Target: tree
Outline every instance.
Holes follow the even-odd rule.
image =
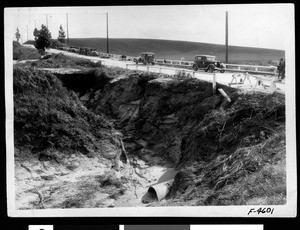
[[[58,32],[59,33],[58,38],[57,40],[62,43],[65,43],[65,38],[66,36],[62,26],[61,24]]]
[[[46,26],[42,24],[41,29],[39,30],[35,30],[34,33],[37,33],[33,35],[36,36],[35,45],[36,49],[40,50],[38,51],[43,51],[51,45],[51,34]]]
[[[35,28],[33,32],[33,33],[35,40],[37,40],[38,34],[39,32],[37,28]]]
[[[17,26],[17,30],[15,34],[17,41],[18,43],[20,39],[21,37],[21,33],[20,35],[19,30]]]

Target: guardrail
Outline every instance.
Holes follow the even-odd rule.
[[[240,72],[245,72],[261,74],[266,74],[275,75],[277,71],[277,68],[273,66],[264,66],[250,65],[230,64],[225,64],[226,68],[225,71]],[[165,64],[177,66],[185,66],[192,67],[194,63],[193,61],[170,60],[162,59],[157,59],[156,58],[155,63],[160,64]]]
[[[247,65],[231,64],[225,64],[226,68],[226,71],[241,72],[255,73],[262,74],[266,74],[275,75],[277,72],[277,68],[273,66],[260,66],[254,65],[256,66],[251,65]]]
[[[147,72],[151,72],[151,69],[158,69],[158,72],[155,71],[155,73],[161,73],[162,68],[163,69],[172,70],[170,71],[175,71],[176,74],[176,71],[181,71],[188,72],[192,73],[192,76],[195,76],[196,71],[187,69],[175,68],[170,67],[156,66],[147,66],[143,65],[131,64],[127,63],[126,65],[126,69],[128,69],[129,66],[134,66],[136,67],[135,70],[138,70],[139,65],[140,66],[146,68]],[[210,74],[214,74],[212,73],[207,73]],[[154,72],[153,70],[152,72]]]
[[[235,66],[238,68],[234,69],[227,69],[224,71],[232,72],[251,73],[262,74],[271,75],[275,75],[276,73],[276,69],[275,67],[257,66],[242,65],[230,64],[230,66]],[[159,71],[158,73],[161,73],[161,69],[175,70],[180,71],[191,72],[194,77],[196,71],[195,71],[191,69],[187,69],[175,67],[175,68],[170,67],[156,66],[146,66],[142,65],[147,69],[148,73],[152,67],[153,68],[160,70]],[[126,64],[126,69],[128,69],[128,66],[136,66],[136,70],[138,70],[138,66],[140,65],[134,64]],[[261,71],[260,72],[260,68],[269,68],[271,72]],[[243,67],[247,67],[248,68],[243,69],[241,68]],[[211,74],[207,72],[206,74]],[[249,67],[252,67],[252,69],[250,68]]]
[[[192,61],[188,61],[174,60],[159,59],[155,59],[155,63],[160,64],[169,64],[177,66],[177,65],[184,66],[192,66],[193,64],[193,62]]]

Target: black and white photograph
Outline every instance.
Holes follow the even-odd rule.
[[[295,217],[297,209],[295,99],[295,28],[293,4],[269,4],[182,5],[49,7],[4,8],[6,138],[8,215],[12,217],[90,217],[116,216],[151,217]]]

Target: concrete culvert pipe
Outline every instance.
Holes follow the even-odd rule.
[[[168,193],[170,188],[172,185],[174,181],[174,179],[167,181],[154,185],[150,187],[149,188],[147,192],[142,198],[142,203],[148,203],[156,201],[160,201],[165,198]]]

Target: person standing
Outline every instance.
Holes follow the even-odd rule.
[[[279,80],[283,80],[285,77],[285,59],[281,58],[277,67],[278,73],[278,78]]]

